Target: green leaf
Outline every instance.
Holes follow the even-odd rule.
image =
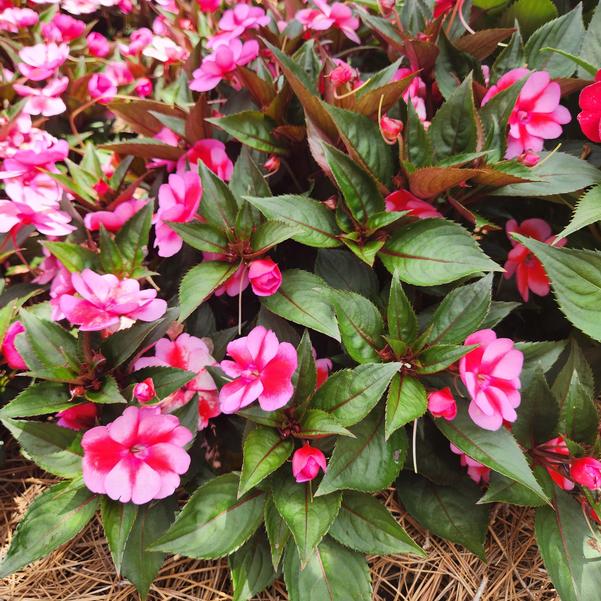
[[[298,434],[298,438],[309,439],[316,439],[334,435],[353,436],[351,432],[342,426],[338,420],[332,415],[321,410],[315,409],[310,409],[303,418],[300,424],[300,430]]]
[[[228,473],[213,479],[203,485],[192,495],[172,526],[167,531],[150,545],[150,550],[157,550],[179,554],[198,559],[212,559],[225,556],[236,550],[250,538],[262,521],[265,493],[259,490],[255,490],[239,499],[237,495],[239,479],[235,473]]]
[[[271,118],[259,111],[244,111],[239,113],[233,114],[218,118],[207,118],[206,121],[222,129],[245,145],[260,151],[268,153],[283,154],[287,154],[287,148],[277,140],[273,133],[276,124]]]
[[[522,305],[517,302],[493,301],[492,300],[489,311],[482,323],[480,324],[481,329],[492,329],[502,321],[515,309]]]
[[[546,568],[553,583],[563,601],[586,601],[596,599],[601,586],[601,555],[597,538],[585,517],[582,509],[575,499],[554,487],[554,508],[542,507],[537,510],[535,528],[537,543]]]
[[[566,341],[540,341],[536,342],[519,342],[514,346],[524,354],[524,363],[521,375],[522,386],[527,385],[528,381],[532,378],[537,370],[541,369],[544,374],[554,365],[566,347]]]
[[[379,362],[381,358],[378,351],[382,349],[384,345],[382,336],[384,329],[384,323],[379,310],[371,301],[356,293],[343,291],[332,291],[330,295],[335,310],[343,346],[350,357],[359,363]]]
[[[370,495],[364,493],[348,491],[344,493],[340,510],[336,519],[330,530],[330,535],[345,546],[366,554],[379,555],[410,553],[425,557],[426,553],[411,538],[390,513],[382,503]]]
[[[484,505],[477,505],[481,492],[478,486],[465,478],[457,482],[452,486],[444,486],[438,485],[424,478],[404,471],[397,481],[397,496],[408,512],[424,526],[436,535],[464,546],[482,559],[485,559],[484,543],[488,525],[488,508]]]
[[[0,410],[0,416],[12,418],[17,417],[27,417],[54,413],[68,408],[74,406],[67,389],[64,384],[60,383],[42,381],[32,384],[13,399]]]
[[[102,269],[105,273],[121,274],[125,271],[123,261],[123,257],[116,243],[104,227],[105,226],[101,225],[99,234],[100,250],[99,258]]]
[[[601,68],[601,7],[597,5],[583,40],[580,57],[598,68]],[[578,73],[579,77],[584,77],[587,75],[582,68]]]
[[[408,444],[404,429],[399,429],[386,440],[384,429],[384,411],[374,410],[369,416],[350,430],[356,438],[338,438],[325,475],[317,491],[316,496],[326,495],[334,491],[348,489],[366,492],[376,492],[388,487],[397,476],[405,461]]]
[[[507,46],[501,50],[497,56],[491,68],[491,82],[496,83],[504,74],[513,69],[523,66],[526,62],[525,59],[521,33],[518,29],[512,36]]]
[[[483,496],[478,500],[478,504],[493,503],[507,503],[520,506],[535,507],[545,505],[544,501],[534,494],[530,490],[510,479],[495,472],[491,472],[489,484],[487,489]]]
[[[146,599],[151,585],[165,559],[165,554],[160,552],[148,551],[146,547],[149,541],[165,532],[173,520],[176,504],[174,498],[168,498],[157,502],[139,507],[123,553],[121,570],[123,575],[134,584],[142,600]]]
[[[559,405],[553,396],[542,371],[539,366],[533,378],[529,380],[528,384],[521,392],[521,400],[518,412],[518,417],[512,428],[512,432],[516,439],[526,448],[532,448],[555,437],[558,433],[559,411]]]
[[[14,534],[8,551],[0,566],[0,577],[3,578],[32,562],[47,555],[60,546],[70,540],[82,530],[94,515],[98,504],[97,497],[79,482],[63,482],[50,487],[33,501],[20,521]]]
[[[284,561],[284,577],[290,601],[371,601],[372,597],[369,568],[364,556],[350,550],[329,538],[325,538],[303,568],[296,547],[289,544]]]
[[[248,195],[261,197],[262,196],[270,196],[271,192],[268,184],[260,169],[252,157],[251,152],[247,147],[243,147],[241,152],[235,164],[232,177],[229,183],[230,189],[239,200]]]
[[[272,496],[269,496],[265,502],[264,521],[265,528],[270,545],[272,564],[276,571],[279,566],[291,533],[285,522],[275,507]]]
[[[93,266],[97,257],[92,251],[77,244],[62,242],[55,242],[45,241],[42,245],[46,248],[71,272],[80,272],[85,269]]]
[[[286,523],[291,532],[297,547],[302,565],[306,564],[314,552],[315,548],[329,530],[339,511],[342,496],[340,492],[319,497],[313,497],[311,483],[298,483],[289,477],[275,483],[273,487],[273,500],[278,511]]]
[[[38,465],[50,473],[67,478],[74,478],[80,475],[82,470],[81,463],[83,454],[80,443],[81,433],[65,428],[60,427],[52,423],[16,420],[9,418],[2,418],[2,423],[11,433],[28,457]]]
[[[86,391],[85,397],[92,402],[101,404],[122,403],[127,403],[126,399],[121,394],[119,388],[115,379],[110,376],[106,376],[100,389],[96,391],[92,390]]]
[[[572,324],[597,341],[601,341],[601,323],[598,310],[601,299],[601,254],[594,251],[557,248],[514,233],[513,237],[529,249],[542,263],[546,272],[550,278],[553,291],[560,308]]]
[[[556,48],[551,48],[547,47],[541,49],[541,52],[553,52],[558,54],[563,57],[568,59],[580,67],[581,72],[583,72],[589,75],[595,76],[598,69],[589,63],[580,58],[580,57]]]
[[[294,235],[293,239],[308,246],[323,248],[339,247],[340,243],[337,237],[340,233],[335,221],[334,213],[326,208],[324,204],[315,200],[299,195],[284,195],[273,197],[245,197],[245,199],[258,209],[266,218],[280,221],[300,230]]]
[[[149,377],[152,378],[158,400],[162,400],[185,385],[198,375],[194,372],[176,368],[164,366],[153,366],[134,371],[131,375],[137,382],[141,382]]]
[[[392,279],[387,312],[387,318],[389,333],[392,338],[403,341],[410,342],[415,338],[418,329],[417,318],[412,306],[404,291],[396,273],[395,272]]]
[[[438,373],[448,368],[477,346],[475,345],[461,345],[459,346],[453,345],[442,344],[433,346],[422,352],[419,356],[419,367],[417,367],[416,372],[423,375]]]
[[[426,391],[422,383],[417,379],[413,377],[405,375],[401,375],[397,373],[393,378],[389,389],[386,404],[385,431],[386,440],[390,437],[393,433],[406,424],[422,416],[427,411],[427,398]]]
[[[238,495],[240,497],[263,481],[266,477],[276,470],[287,461],[295,447],[291,439],[282,439],[275,430],[263,427],[258,427],[248,433],[243,445],[243,460]]]
[[[501,268],[487,257],[467,231],[457,224],[441,219],[424,219],[412,223],[395,233],[379,253],[381,259],[387,269],[398,276],[400,280],[418,286],[432,286],[451,282],[466,276],[485,271],[499,271]]]
[[[510,26],[514,24],[517,19],[519,27],[523,34],[528,37],[538,28],[558,16],[557,8],[552,0],[517,0],[510,5],[508,9],[503,15],[502,23]],[[522,61],[518,66],[524,66],[525,61]]]
[[[373,178],[351,158],[328,144],[323,144],[326,160],[345,200],[346,205],[355,219],[359,222],[365,224],[370,215],[385,210],[384,201]]]
[[[488,313],[491,303],[492,273],[474,283],[456,288],[449,293],[438,306],[424,334],[420,339],[427,345],[462,343],[468,335],[477,330]]]
[[[333,309],[329,301],[328,287],[322,279],[311,273],[296,269],[284,271],[282,285],[276,294],[261,299],[262,305],[271,312],[297,324],[303,325],[337,340],[340,341],[340,336]]]
[[[276,576],[272,563],[268,541],[262,532],[258,532],[242,547],[230,556],[229,563],[234,592],[233,601],[246,601],[269,586],[274,580]]]
[[[169,227],[182,237],[185,243],[198,250],[224,254],[228,251],[228,242],[226,237],[223,232],[216,227],[207,223],[201,223],[196,221],[185,223],[180,223],[168,222]]]
[[[526,487],[547,503],[547,497],[533,474],[523,453],[511,433],[503,428],[496,431],[485,430],[475,425],[467,413],[467,409],[463,403],[458,406],[458,416],[451,422],[441,419],[435,420],[436,425],[448,439],[452,443],[469,456],[477,461]]]
[[[316,388],[317,376],[316,364],[313,355],[313,349],[309,335],[307,331],[305,331],[302,338],[297,347],[297,356],[298,362],[296,371],[293,375],[292,382],[295,390],[292,400],[291,405],[300,405],[306,402],[313,394]]]
[[[238,207],[235,197],[224,182],[215,174],[200,160],[198,166],[203,188],[203,192],[202,201],[200,205],[200,211],[209,223],[219,229],[234,230],[235,226]]]
[[[150,229],[152,224],[153,208],[153,203],[149,203],[130,218],[123,226],[115,236],[115,242],[123,258],[123,263],[125,274],[129,275],[133,274],[136,269],[141,266],[146,253]]]
[[[557,376],[552,387],[553,394],[559,405],[558,410],[560,420],[559,431],[570,439],[577,442],[594,443],[599,427],[599,419],[595,403],[595,389],[592,371],[582,351],[575,341],[571,341],[569,357]]]
[[[315,264],[315,274],[323,278],[330,287],[355,292],[369,298],[377,298],[379,290],[379,281],[374,271],[349,251],[334,249],[318,249]]]
[[[357,158],[362,166],[387,187],[391,185],[395,169],[390,146],[384,141],[377,123],[363,115],[330,105],[325,105],[336,125],[346,147],[353,158]]]
[[[476,115],[472,87],[472,77],[468,76],[450,95],[447,100],[435,114],[428,132],[435,153],[438,158],[443,158],[462,153],[476,152],[477,132]]]
[[[218,261],[204,261],[190,269],[182,279],[179,290],[180,313],[179,320],[183,321],[207,299],[214,291],[218,287],[225,282],[235,273],[238,268],[238,264]]]
[[[120,573],[124,554],[127,541],[134,525],[138,511],[138,506],[132,503],[124,503],[112,500],[106,496],[101,496],[101,515],[104,531],[115,567],[117,573]]]
[[[275,221],[271,220],[263,223],[256,228],[251,237],[251,247],[254,252],[266,252],[270,249],[278,244],[296,236],[302,232],[302,228],[282,221]]]
[[[422,167],[427,165],[431,165],[434,152],[432,141],[428,133],[420,119],[411,101],[407,105],[407,120],[405,128],[405,140],[407,159],[413,164],[418,167]]]
[[[549,47],[556,48],[575,55],[579,54],[585,32],[582,20],[582,5],[578,4],[573,10],[553,20],[546,23],[532,34],[525,46],[525,52],[528,68],[548,71],[552,78],[569,77],[575,70],[574,62],[560,55],[553,53],[541,52],[541,49]]]
[[[384,393],[394,375],[400,368],[400,363],[386,363],[382,364],[365,364],[352,369],[340,370],[329,376],[325,383],[319,388],[312,401],[312,408],[320,409],[334,416],[342,426],[346,427],[355,424],[365,417],[378,402]]]
[[[521,197],[538,196],[548,196],[573,192],[601,182],[601,171],[589,163],[569,154],[560,152],[551,153],[541,153],[541,161],[531,171],[532,175],[542,181],[511,184],[492,191],[490,195],[499,196],[517,196]]]
[[[567,225],[557,237],[566,237],[581,229],[598,221],[601,220],[601,186],[599,185],[594,187],[581,197],[574,210],[572,218],[568,226]]]

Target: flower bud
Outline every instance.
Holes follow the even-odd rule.
[[[264,167],[269,174],[274,174],[280,169],[281,163],[280,159],[276,155],[272,155],[264,162]]]
[[[135,94],[139,97],[144,98],[151,95],[153,91],[153,85],[150,79],[144,77],[139,80],[136,85],[134,89]]]
[[[434,417],[441,417],[448,421],[452,421],[457,416],[457,407],[456,402],[449,387],[445,388],[428,394],[428,409]]]
[[[577,483],[589,489],[594,490],[601,488],[601,462],[591,457],[573,459],[570,466],[570,474],[572,479]]]
[[[292,461],[292,467],[293,475],[298,483],[300,483],[313,480],[318,474],[321,467],[324,473],[327,471],[327,464],[325,456],[320,450],[312,447],[307,443],[303,447],[295,451]]]
[[[88,50],[91,56],[96,57],[103,58],[109,55],[110,51],[110,46],[109,42],[105,36],[100,33],[96,32],[91,32],[86,38]]]
[[[149,377],[141,382],[137,383],[134,387],[133,394],[136,399],[141,403],[146,403],[150,401],[156,397],[156,392],[152,378]]]
[[[25,328],[20,321],[15,321],[7,330],[2,345],[2,353],[6,362],[11,369],[22,370],[26,369],[28,367],[20,354],[16,348],[15,343],[15,338],[20,334],[24,332]]]
[[[266,259],[256,260],[251,262],[249,268],[248,276],[253,292],[258,296],[270,296],[276,293],[282,282],[282,276],[279,267],[274,261],[267,257]]]
[[[381,131],[383,135],[388,142],[395,142],[403,130],[404,125],[402,121],[388,117],[387,115],[383,115],[380,120],[380,125]]]

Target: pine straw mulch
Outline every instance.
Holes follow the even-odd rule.
[[[429,552],[426,559],[404,556],[374,558],[370,561],[374,592],[373,601],[560,601],[547,577],[534,540],[532,511],[524,508],[494,507],[486,546],[488,564],[462,548],[430,535],[400,508],[391,490],[386,496],[386,502],[406,529]],[[99,521],[95,518],[81,534],[48,557],[5,579],[0,581],[0,601],[137,601],[138,597],[132,585],[115,575]],[[169,556],[152,587],[148,601],[230,601],[232,597],[226,562],[208,562]],[[56,481],[19,456],[9,444],[6,463],[0,473],[0,543],[5,550],[15,526],[29,504],[44,488]],[[284,586],[278,582],[268,591],[257,597],[255,601],[287,601]]]

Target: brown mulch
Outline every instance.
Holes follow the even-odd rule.
[[[532,511],[524,508],[500,506],[494,508],[486,546],[488,564],[461,547],[444,541],[422,529],[399,507],[391,490],[386,497],[387,504],[410,534],[429,552],[426,560],[407,555],[374,558],[370,561],[374,592],[373,601],[560,601],[545,572],[534,540]],[[115,575],[100,523],[96,518],[81,534],[48,557],[0,581],[0,601],[137,601],[138,597],[132,585]],[[232,597],[226,562],[208,562],[169,556],[152,587],[148,601],[230,601]],[[55,481],[9,450],[7,460],[0,474],[0,543],[5,550],[15,526],[29,504],[45,487]],[[286,601],[287,597],[282,583],[278,582],[268,591],[257,597],[256,601]]]

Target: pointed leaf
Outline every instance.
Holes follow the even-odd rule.
[[[422,416],[427,411],[427,398],[426,391],[422,383],[417,379],[413,377],[405,375],[401,375],[397,373],[393,378],[389,389],[386,404],[385,429],[386,440],[402,426]]]
[[[112,500],[107,496],[101,496],[101,515],[104,531],[115,567],[117,573],[121,573],[121,567],[126,544],[135,522],[138,511],[138,506],[131,503],[124,503]]]

